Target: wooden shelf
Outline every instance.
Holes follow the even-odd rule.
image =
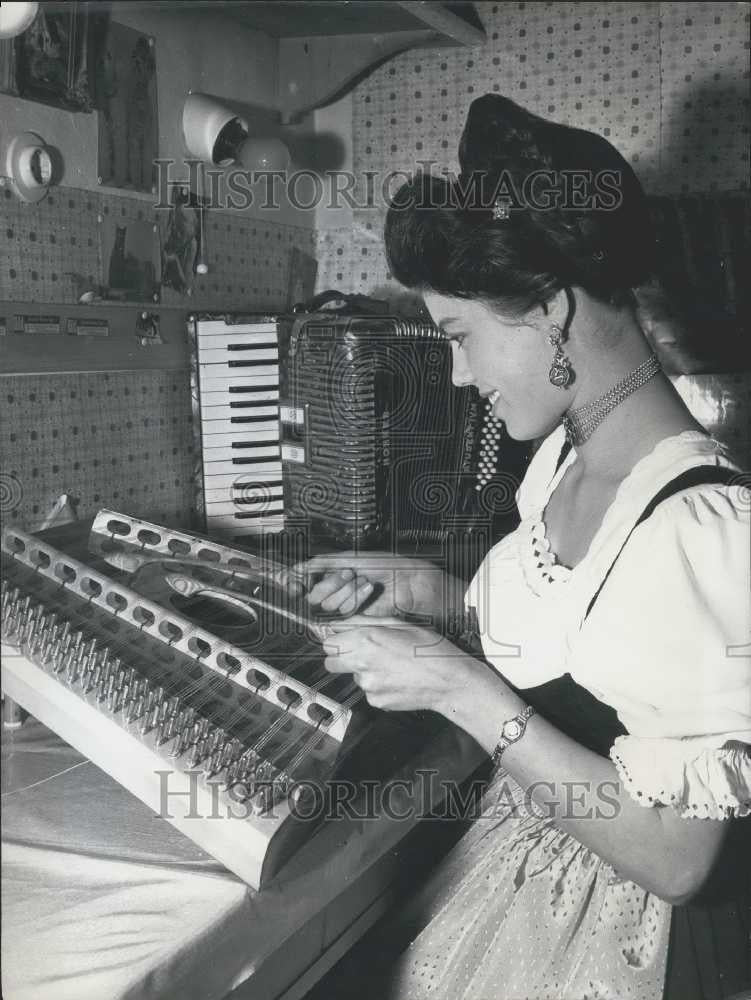
[[[298,23],[293,15],[279,36],[278,94],[282,122],[295,121],[314,109],[331,103],[389,58],[413,48],[424,47],[483,44],[486,36],[471,4],[449,4],[425,2],[335,2],[306,0],[306,3],[278,4],[252,4],[248,17],[257,18],[260,12],[256,8],[274,7],[278,18],[280,8],[304,8]],[[312,27],[302,34],[303,25]]]
[[[256,2],[215,0],[152,0],[148,8],[183,14],[186,9],[211,11],[212,16],[226,19],[267,35],[278,48],[278,109],[284,124],[298,120],[311,111],[334,101],[386,60],[411,48],[445,46],[476,46],[487,41],[484,29],[472,2],[439,2],[432,0],[261,0]],[[119,11],[141,7],[143,3],[122,1],[98,3],[98,10],[108,10],[115,19]],[[59,3],[46,3],[48,9],[60,8]]]

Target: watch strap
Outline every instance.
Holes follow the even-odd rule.
[[[528,705],[519,714],[505,721],[501,729],[501,736],[491,755],[494,770],[499,766],[502,755],[507,748],[520,740],[525,733],[528,720],[537,712],[533,706]]]

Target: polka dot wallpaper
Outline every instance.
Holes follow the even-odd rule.
[[[0,380],[0,405],[7,417],[0,425],[0,512],[4,524],[31,530],[38,529],[58,496],[66,492],[74,498],[79,518],[90,518],[104,506],[160,522],[187,526],[192,496],[192,460],[191,411],[188,373],[144,371],[135,373],[92,373],[7,377]]]
[[[737,191],[748,189],[749,107],[749,29],[750,3],[478,3],[474,4],[489,36],[487,44],[476,48],[413,50],[395,58],[370,75],[354,92],[352,125],[355,175],[373,172],[371,208],[356,209],[353,228],[318,233],[319,287],[338,287],[361,292],[392,290],[380,245],[387,175],[394,170],[410,174],[426,163],[456,171],[456,149],[470,102],[488,91],[504,94],[542,116],[602,133],[627,157],[650,195],[669,195]],[[366,204],[365,182],[360,182],[358,204]]]
[[[0,299],[42,302],[75,303],[83,291],[106,283],[107,267],[104,228],[99,221],[111,217],[121,226],[151,221],[156,226],[158,213],[144,200],[61,187],[36,204],[21,203],[7,188],[0,195],[0,235],[5,253],[0,261]],[[242,309],[252,305],[260,310],[285,307],[294,247],[312,254],[313,236],[311,229],[251,219],[228,211],[209,211],[206,215],[205,253],[210,273],[196,276],[190,297],[163,287],[161,299],[163,306],[188,309]],[[155,229],[155,249],[160,240]]]
[[[0,378],[0,398],[5,419],[0,430],[0,517],[18,527],[34,530],[40,526],[57,496],[66,491],[78,499],[78,516],[91,517],[104,505],[178,526],[187,526],[193,489],[191,474],[190,381],[186,372],[138,371],[106,375],[91,373],[30,376],[12,375]],[[75,303],[82,292],[103,283],[108,263],[103,260],[101,217],[114,216],[121,225],[155,218],[149,204],[137,199],[59,188],[38,204],[22,204],[7,191],[0,193],[0,236],[4,251],[0,261],[0,299],[45,303]],[[256,221],[226,212],[208,212],[206,242],[209,274],[197,277],[191,297],[163,288],[161,305],[182,310],[241,309],[275,310],[285,308],[293,271],[294,249],[312,257],[314,240],[311,229]]]

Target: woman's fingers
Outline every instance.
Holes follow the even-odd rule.
[[[349,596],[345,596],[337,608],[340,614],[345,615],[353,614],[370,595],[373,590],[373,586],[368,580],[359,582],[353,581],[355,585],[354,590],[351,590]]]
[[[313,585],[308,592],[308,599],[310,603],[319,605],[327,610],[332,610],[338,607],[343,595],[336,599],[335,595],[344,590],[347,595],[355,587],[354,580],[355,574],[349,567],[344,569],[327,573],[324,577]]]
[[[369,597],[374,587],[368,580],[358,579],[353,570],[348,568],[341,571],[327,575],[324,579],[315,584],[308,594],[309,603],[318,605],[325,611],[330,612],[337,611],[342,614],[350,614],[357,610],[361,603]]]

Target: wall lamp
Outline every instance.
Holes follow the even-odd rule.
[[[290,155],[284,143],[273,137],[250,137],[247,120],[209,95],[190,91],[183,106],[182,125],[185,145],[190,154],[199,160],[198,183],[200,188],[196,193],[202,200],[204,183],[203,174],[203,164],[208,163],[214,166],[228,167],[238,163],[246,170],[255,172],[270,171],[284,171],[289,167]],[[200,225],[200,252],[195,266],[197,274],[204,275],[209,271],[205,250],[205,234],[203,226],[203,211],[199,213]]]
[[[285,171],[289,165],[290,155],[285,144],[277,137],[250,136],[247,120],[207,94],[189,92],[184,105],[182,120],[184,140],[188,151],[199,160],[216,166],[225,167],[238,163],[248,171]]]
[[[31,25],[37,14],[39,6],[38,2],[11,2],[11,0],[3,0],[0,10],[0,39],[9,39],[21,34]]]

